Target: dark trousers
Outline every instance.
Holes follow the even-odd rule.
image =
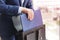
[[[22,30],[20,31],[15,34],[15,40],[23,40],[23,31]]]
[[[1,40],[15,40],[15,36],[14,35],[10,37],[6,37],[3,35],[2,37],[1,35]]]

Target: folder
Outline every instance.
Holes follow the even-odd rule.
[[[23,14],[19,17],[21,17],[21,22],[23,31],[27,31],[39,26],[43,24],[42,17],[40,10],[40,9],[36,10],[34,12],[34,19],[31,21],[27,19],[27,15],[25,14]]]

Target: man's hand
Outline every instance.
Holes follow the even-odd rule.
[[[34,13],[32,9],[24,8],[22,8],[22,12],[28,15],[28,19],[31,20],[33,20],[34,16]]]
[[[34,13],[32,9],[27,9],[28,18],[29,20],[33,20],[34,16]]]

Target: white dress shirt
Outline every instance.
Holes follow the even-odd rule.
[[[18,13],[21,13],[22,9],[23,8],[19,7]],[[21,5],[23,5],[24,1],[25,0],[20,0],[22,1]]]
[[[13,16],[12,19],[15,29],[18,31],[22,30],[22,26],[21,22],[20,15],[18,16]],[[18,13],[22,13],[21,10],[22,12],[22,8],[20,7],[19,6]],[[22,0],[21,6],[23,4],[24,0]]]
[[[24,0],[22,0],[22,5],[24,2]]]

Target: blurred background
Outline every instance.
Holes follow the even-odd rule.
[[[33,0],[33,7],[35,10],[40,9],[43,21],[43,25],[44,23],[46,27],[46,39],[49,40],[59,40],[59,32],[60,20],[60,0]]]

